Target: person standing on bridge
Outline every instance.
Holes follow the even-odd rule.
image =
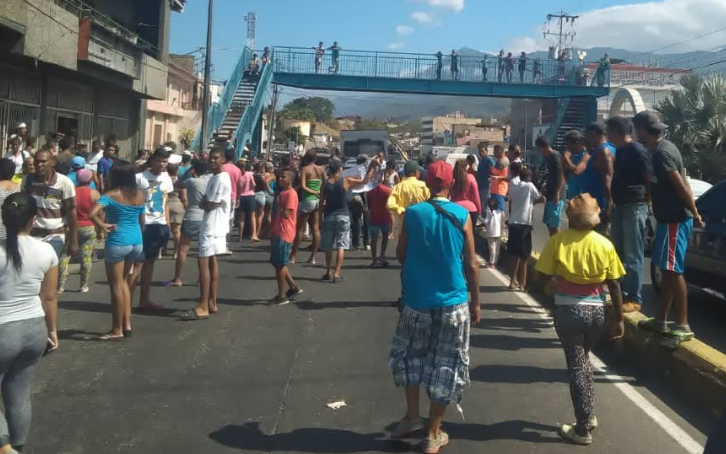
[[[497,57],[497,74],[498,82],[501,83],[504,74],[505,66],[505,56],[503,48],[499,53]]]
[[[564,207],[564,203],[561,199],[561,193],[565,183],[563,171],[562,157],[557,151],[553,150],[547,137],[543,136],[539,136],[535,141],[535,145],[537,149],[543,157],[543,165],[547,171],[547,175],[545,185],[543,192],[546,199],[543,221],[549,231],[550,237],[559,232],[561,221],[561,215]]]
[[[319,73],[322,63],[325,52],[324,43],[320,42],[318,47],[316,48],[312,47],[315,51],[315,70],[316,74]]]
[[[336,41],[328,50],[331,50],[331,54],[332,64],[333,73],[336,74],[339,72],[340,62],[340,53],[341,49]]]
[[[504,61],[504,71],[505,69],[507,83],[512,83],[514,68],[514,59],[513,55],[510,51]]]
[[[587,445],[592,443],[592,430],[599,426],[594,411],[594,379],[589,354],[595,343],[602,335],[606,324],[605,307],[606,295],[603,289],[603,282],[608,286],[614,312],[615,322],[610,333],[610,339],[620,339],[624,334],[624,321],[622,309],[622,298],[619,280],[626,273],[611,241],[593,230],[600,221],[597,201],[588,194],[577,196],[569,201],[567,211],[569,229],[552,236],[546,244],[536,265],[536,270],[546,275],[555,277],[556,285],[554,319],[555,328],[564,350],[570,381],[570,391],[576,419],[576,424],[562,424],[559,433],[561,437],[576,444]]]
[[[683,341],[692,339],[694,335],[689,326],[687,307],[687,287],[683,275],[687,248],[693,225],[702,229],[705,225],[697,209],[690,186],[685,177],[685,170],[681,153],[673,143],[662,138],[667,125],[663,124],[655,112],[644,111],[637,114],[633,119],[637,137],[646,147],[651,154],[653,171],[650,178],[653,211],[657,224],[656,236],[653,246],[652,263],[663,272],[659,307],[655,318],[639,322],[639,327]],[[673,305],[675,310],[675,327],[670,330],[667,323],[669,312]]]
[[[525,52],[521,52],[518,62],[518,70],[520,79],[520,83],[524,83],[527,61],[527,56]]]
[[[613,117],[607,120],[607,136],[617,148],[617,156],[615,160],[613,177],[611,187],[613,206],[611,210],[611,237],[617,252],[625,267],[626,274],[622,281],[622,289],[624,297],[624,309],[626,313],[639,311],[643,302],[642,291],[646,222],[648,214],[648,201],[650,197],[650,176],[652,169],[650,156],[641,143],[634,141],[631,136],[632,126],[630,120],[622,117]]]
[[[448,200],[454,180],[452,167],[444,161],[437,161],[428,168],[426,183],[433,197],[427,202],[409,207],[405,215],[396,254],[403,268],[404,306],[391,344],[389,365],[395,386],[405,388],[406,414],[391,434],[391,438],[404,438],[424,429],[424,424],[420,417],[419,388],[424,385],[431,402],[426,433],[422,446],[423,453],[436,453],[450,441],[448,435],[440,429],[447,406],[454,405],[461,411],[464,389],[469,382],[469,325],[478,323],[481,315],[479,303],[479,265],[476,256],[472,222],[465,209]]]
[[[450,69],[452,77],[452,80],[458,80],[459,78],[459,56],[456,51],[457,50],[452,50],[450,57]]]
[[[443,67],[443,55],[441,51],[440,51],[435,54],[437,60],[436,67],[436,78],[437,80],[441,80],[441,76]]]

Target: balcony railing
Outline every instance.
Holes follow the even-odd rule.
[[[139,37],[137,33],[133,31],[81,0],[53,0],[55,4],[70,12],[80,18],[89,18],[95,23],[118,36],[123,38],[153,57],[158,59],[158,50],[155,46]]]
[[[520,69],[520,57],[502,58],[491,56],[458,56],[457,62],[453,65],[451,55],[442,55],[440,61],[435,54],[422,54],[341,50],[338,61],[333,60],[331,49],[326,49],[322,59],[317,59],[315,48],[287,47],[274,47],[274,72],[285,73],[409,79],[442,80],[477,83],[485,82],[517,84],[572,85],[590,86],[596,79],[596,73],[585,62],[568,60],[536,59],[525,59]],[[609,71],[604,71],[603,87],[609,87]]]

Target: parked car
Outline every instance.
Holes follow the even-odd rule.
[[[646,220],[645,245],[645,252],[651,252],[655,238],[656,221],[653,215],[651,213]],[[697,200],[713,186],[709,183],[701,180],[686,177],[689,183],[695,200]]]
[[[726,299],[726,202],[726,179],[712,187],[696,200],[696,205],[706,225],[703,229],[694,227],[687,250],[684,276],[689,286],[694,286],[722,299]],[[656,291],[659,292],[662,278],[660,269],[651,263],[651,273],[652,283]]]

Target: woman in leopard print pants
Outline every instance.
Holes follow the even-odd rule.
[[[576,424],[562,424],[560,434],[564,439],[579,444],[586,445],[592,442],[591,432],[599,423],[594,414],[594,380],[589,354],[596,341],[603,333],[606,324],[604,304],[606,296],[602,284],[608,285],[616,317],[616,323],[611,333],[612,340],[623,336],[622,297],[619,282],[625,271],[611,242],[593,229],[600,223],[598,202],[586,193],[569,200],[567,211],[570,228],[551,237],[544,248],[536,266],[537,270],[556,279],[555,309],[554,313],[555,327],[564,351],[570,380],[570,389],[576,420]]]

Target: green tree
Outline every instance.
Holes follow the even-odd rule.
[[[309,97],[305,98],[297,98],[285,105],[282,110],[298,116],[302,112],[307,114],[308,112],[312,114],[312,118],[305,118],[305,120],[320,122],[326,122],[331,120],[334,112],[334,104],[328,99],[320,97]]]
[[[669,125],[668,136],[682,151],[686,167],[691,175],[713,182],[726,178],[726,79],[720,75],[703,76],[695,74],[690,74],[681,78],[681,87],[672,91],[670,95],[654,107],[663,116],[663,122]]]
[[[384,122],[374,119],[361,119],[355,122],[355,130],[388,130],[387,126]]]
[[[183,148],[185,150],[189,149],[194,139],[196,133],[194,130],[187,128],[183,128],[179,131],[179,135],[178,142]]]

